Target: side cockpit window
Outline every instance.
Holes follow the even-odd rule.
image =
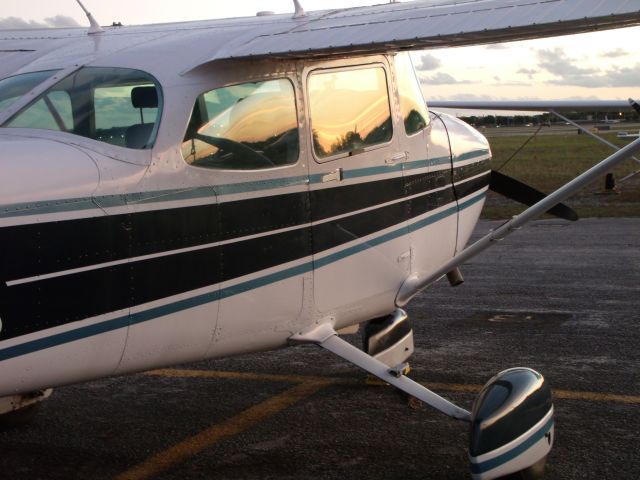
[[[246,83],[215,89],[200,95],[196,100],[182,145],[182,155],[186,162],[193,166],[215,169],[246,170],[271,168],[295,164],[299,154],[299,136],[294,87],[288,79],[278,79],[259,82]]]
[[[71,133],[114,145],[135,149],[152,148],[160,116],[160,89],[155,79],[148,74],[137,70],[118,68],[88,67],[79,70],[56,84],[41,95],[3,125],[5,127],[56,130]]]

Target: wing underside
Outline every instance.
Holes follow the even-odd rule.
[[[375,6],[311,12],[295,19],[291,14],[126,27],[105,27],[105,33],[87,35],[86,29],[13,30],[0,32],[0,76],[24,68],[29,70],[68,66],[72,63],[89,64],[116,52],[123,59],[131,57],[140,68],[153,68],[156,63],[153,47],[180,53],[171,57],[172,71],[187,72],[201,65],[220,60],[267,58],[293,59],[366,54],[378,54],[399,51],[494,43],[555,36],[640,25],[640,0],[484,0],[452,1],[436,4],[431,0],[384,4]]]
[[[264,33],[245,43],[220,49],[210,60],[269,56],[284,57],[306,57],[310,55],[373,53],[404,49],[422,49],[493,43],[563,35],[636,25],[640,24],[640,3],[636,0],[481,0],[435,5],[431,2],[418,1],[316,13],[294,21],[295,26],[286,31]]]

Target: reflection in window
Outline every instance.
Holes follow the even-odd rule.
[[[328,71],[316,72],[309,77],[308,87],[314,150],[318,157],[323,158],[343,153],[352,153],[370,146],[388,142],[392,137],[392,128],[386,77],[384,69],[380,67],[341,71]]]
[[[15,101],[54,74],[56,70],[35,72],[17,75],[0,80],[0,112],[6,109]]]
[[[79,70],[57,83],[37,98],[11,119],[4,126],[55,130],[67,132],[115,145],[136,149],[144,149],[152,146],[159,117],[159,87],[150,75],[137,70],[118,68],[87,67]]]
[[[299,138],[294,89],[290,81],[286,79],[280,79],[261,82],[248,83],[215,89],[200,95],[196,101],[182,147],[182,153],[186,162],[194,166],[209,168],[243,170],[269,168],[297,163],[299,153]]]
[[[424,129],[428,124],[429,117],[422,91],[413,66],[409,53],[404,52],[397,55],[395,60],[398,82],[401,112],[404,120],[405,130],[407,135],[411,135]]]
[[[42,129],[68,131],[73,128],[73,123],[71,101],[68,94],[63,91],[53,91],[44,95],[34,103],[11,123],[12,127],[36,128]]]

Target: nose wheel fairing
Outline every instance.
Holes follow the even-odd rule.
[[[469,455],[473,479],[480,480],[498,478],[509,474],[526,470],[543,462],[552,447],[554,438],[554,413],[551,391],[543,376],[536,371],[526,368],[511,368],[500,373],[487,382],[474,402],[471,417],[471,429]]]

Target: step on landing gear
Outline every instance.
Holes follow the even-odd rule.
[[[397,376],[406,375],[410,372],[410,367],[407,361],[414,352],[413,331],[407,314],[399,308],[393,314],[369,321],[364,328],[363,343],[363,351],[387,365]]]
[[[376,357],[383,357],[383,352],[389,352],[392,366],[399,357],[394,356],[408,347],[401,342],[407,341],[406,327],[384,328],[377,329],[378,333],[386,331],[389,335],[365,334],[365,349],[370,342],[386,346],[372,355],[361,350],[340,338],[328,322],[303,331],[290,337],[291,343],[305,344],[315,344],[339,356],[409,395],[414,397],[450,417],[470,423],[471,429],[469,455],[472,476],[473,480],[489,480],[518,474],[522,479],[540,478],[544,471],[545,462],[554,440],[553,404],[550,389],[541,374],[527,368],[515,368],[504,371],[493,377],[483,388],[473,405],[472,412],[468,412],[407,377],[402,368],[390,366]],[[396,325],[401,324],[406,315],[401,309],[390,316],[400,320]],[[411,338],[411,351],[413,351],[412,331]],[[390,319],[387,327],[395,323]]]

